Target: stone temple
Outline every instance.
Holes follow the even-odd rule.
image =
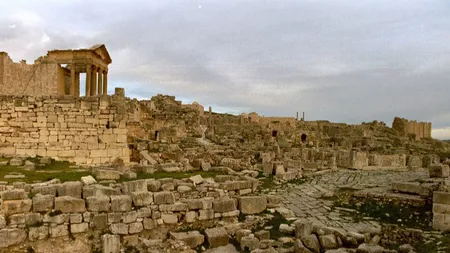
[[[103,43],[86,49],[50,50],[46,56],[39,57],[33,64],[27,64],[24,60],[19,63],[13,62],[6,52],[0,52],[0,95],[25,95],[32,96],[55,95],[65,95],[80,96],[80,74],[84,72],[86,76],[85,91],[85,96],[92,96],[106,94],[108,87],[108,66],[112,61],[107,49]]]

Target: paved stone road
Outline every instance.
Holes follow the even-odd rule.
[[[333,203],[332,199],[334,192],[342,188],[364,189],[378,187],[389,186],[392,182],[405,181],[411,181],[428,177],[428,173],[423,171],[387,171],[389,170],[367,171],[340,170],[312,177],[308,182],[298,185],[290,184],[285,188],[277,190],[283,198],[283,203],[285,207],[293,211],[296,215],[323,225],[343,228],[349,231],[359,232],[363,232],[374,229],[379,229],[380,225],[375,221],[368,218],[362,222],[355,223],[349,214],[355,210],[340,208],[332,208]]]

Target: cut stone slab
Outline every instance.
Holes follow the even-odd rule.
[[[195,185],[201,184],[204,180],[201,175],[196,175],[189,178],[189,180]]]
[[[222,199],[217,199],[213,201],[213,208],[214,212],[221,213],[230,212],[236,210],[236,203],[234,199],[228,198],[224,198]]]
[[[105,170],[97,169],[95,173],[96,178],[99,180],[119,180],[120,178],[120,172],[112,170]]]
[[[448,165],[440,164],[438,165],[430,165],[428,168],[430,177],[435,178],[446,178],[450,176],[450,169]]]
[[[83,184],[84,185],[88,185],[95,184],[98,182],[90,175],[82,177],[81,176],[81,181]]]
[[[120,253],[120,237],[119,235],[115,235],[106,234],[102,235],[102,247],[103,253]]]
[[[217,228],[206,229],[205,232],[206,237],[210,247],[213,248],[221,246],[225,246],[228,244],[228,240],[229,240],[228,234],[224,227],[215,227]]]
[[[190,231],[186,232],[170,232],[170,235],[171,239],[183,241],[186,245],[193,249],[200,245],[204,242],[204,236],[199,233],[199,231]]]
[[[205,253],[240,253],[236,249],[232,244],[228,244],[228,245],[210,249],[206,250]]]
[[[62,197],[56,197],[55,200],[55,210],[59,210],[64,213],[82,213],[86,211],[85,205],[85,201],[84,199],[80,199],[68,196],[64,196]]]
[[[266,209],[267,205],[267,198],[264,196],[245,196],[239,198],[239,210],[244,214],[255,214],[263,212]]]

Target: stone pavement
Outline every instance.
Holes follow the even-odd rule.
[[[340,189],[353,189],[358,190],[379,187],[388,187],[392,182],[405,181],[410,181],[428,178],[428,172],[424,171],[401,171],[379,170],[375,171],[347,170],[338,170],[320,175],[313,176],[306,182],[302,184],[290,184],[285,188],[277,189],[277,194],[281,195],[283,199],[283,205],[294,212],[298,216],[325,226],[338,227],[343,228],[349,231],[360,232],[365,232],[381,228],[379,223],[367,217],[361,222],[355,223],[349,215],[357,210],[335,207],[337,208],[333,208],[333,194]]]

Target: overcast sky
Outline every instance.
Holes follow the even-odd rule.
[[[87,47],[100,43],[106,44],[113,60],[109,72],[109,92],[113,93],[115,87],[125,87],[127,97],[148,98],[159,93],[173,95],[186,103],[197,101],[206,107],[212,106],[214,111],[236,113],[255,111],[264,116],[295,116],[297,111],[306,113],[306,120],[329,120],[335,122],[356,123],[378,120],[391,124],[395,116],[433,122],[433,138],[450,138],[450,0],[316,0],[157,0],[146,1],[126,0],[89,1],[77,0],[16,0],[3,3],[0,12],[0,51],[6,51],[16,61],[25,59],[30,63],[48,50]]]

